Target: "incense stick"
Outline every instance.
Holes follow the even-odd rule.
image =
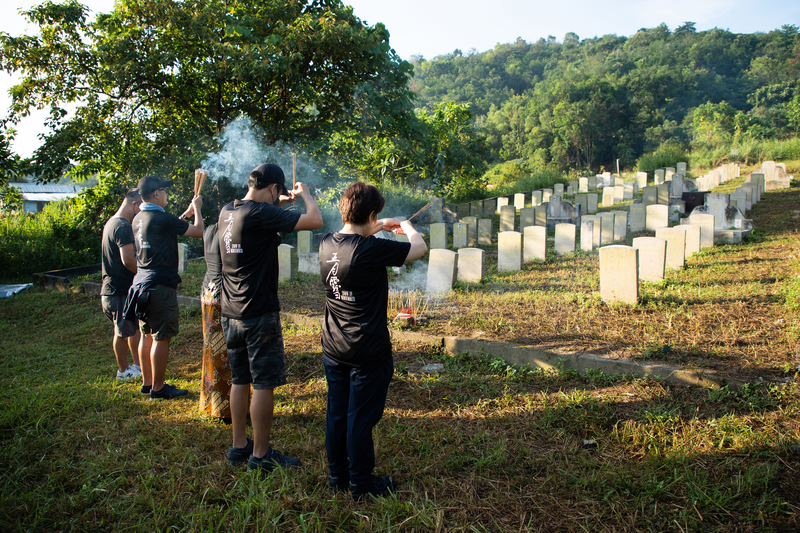
[[[197,196],[201,190],[208,176],[208,172],[203,169],[195,169],[195,180],[194,195]]]
[[[429,203],[424,206],[418,211],[414,214],[410,216],[407,220],[410,221],[417,216],[429,208],[432,205]]]
[[[293,166],[293,190],[296,182],[296,154],[294,153],[292,154]]]

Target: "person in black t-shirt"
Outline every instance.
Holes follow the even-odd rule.
[[[286,190],[284,173],[278,165],[264,164],[255,168],[250,174],[247,193],[243,199],[229,203],[221,209],[218,225],[219,250],[222,264],[221,322],[228,351],[232,381],[230,396],[233,442],[227,453],[228,464],[236,466],[247,462],[247,470],[271,471],[276,466],[299,466],[301,460],[277,452],[269,443],[273,416],[274,388],[286,383],[285,354],[279,312],[277,247],[280,243],[278,232],[316,229],[322,226],[322,216],[307,186],[298,182],[291,192]],[[301,214],[281,208],[298,197],[304,201],[307,213]],[[251,383],[253,390],[250,412],[253,431],[253,441],[248,438],[246,432],[246,420]]]
[[[104,227],[102,239],[102,279],[101,298],[103,313],[114,323],[114,333],[112,345],[118,367],[116,378],[122,381],[141,377],[141,369],[139,365],[138,345],[141,338],[137,321],[126,319],[124,315],[124,305],[127,294],[137,270],[137,265],[134,249],[134,238],[131,221],[138,212],[142,200],[137,188],[128,191],[123,202],[113,217],[108,220]],[[128,365],[127,358],[128,349],[131,353],[134,364]]]
[[[140,313],[141,340],[139,346],[143,380],[142,393],[149,393],[152,400],[168,399],[185,395],[189,392],[164,382],[169,355],[169,342],[179,331],[179,310],[177,300],[177,284],[179,283],[177,237],[181,235],[198,238],[203,238],[204,225],[201,212],[202,200],[199,195],[194,197],[190,205],[180,218],[163,211],[168,199],[167,189],[173,185],[172,181],[148,175],[139,181],[138,188],[144,202],[138,215],[134,218],[133,223],[138,270],[126,302],[126,308],[130,308],[135,301],[139,305],[146,301],[146,310]],[[190,224],[184,219],[194,214],[194,224]]]
[[[387,323],[388,282],[386,269],[420,257],[427,251],[426,243],[410,222],[377,218],[384,205],[384,198],[374,185],[355,183],[345,191],[340,201],[343,228],[338,232],[326,235],[320,244],[319,251],[321,275],[326,294],[322,341],[323,360],[328,386],[326,432],[326,447],[330,474],[329,489],[334,492],[351,490],[354,500],[386,495],[395,488],[395,480],[390,476],[377,477],[372,474],[375,464],[372,430],[382,416],[389,384],[393,373],[392,349]],[[409,239],[408,243],[376,238],[374,234],[382,230],[405,233]]]

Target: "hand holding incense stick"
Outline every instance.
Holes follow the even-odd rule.
[[[417,216],[426,210],[431,206],[431,203],[429,203],[424,206],[418,211],[414,214],[410,216],[407,220],[410,221]]]

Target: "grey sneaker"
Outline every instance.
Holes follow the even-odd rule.
[[[258,458],[251,454],[248,460],[247,471],[259,470],[268,473],[278,467],[288,468],[302,465],[299,458],[285,455],[278,452],[270,445],[268,452],[262,458]]]
[[[118,370],[116,374],[116,379],[120,381],[128,381],[136,379],[142,376],[140,371],[133,367],[133,365],[129,365],[125,371],[121,372]]]
[[[253,441],[247,436],[245,447],[239,448],[229,447],[227,453],[227,464],[230,466],[239,466],[247,462],[253,451]]]

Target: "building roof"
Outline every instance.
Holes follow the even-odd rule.
[[[45,201],[43,202],[54,201],[76,197],[83,189],[83,187],[76,185],[39,184],[29,183],[9,183],[9,185],[20,189],[23,197],[27,201]]]

